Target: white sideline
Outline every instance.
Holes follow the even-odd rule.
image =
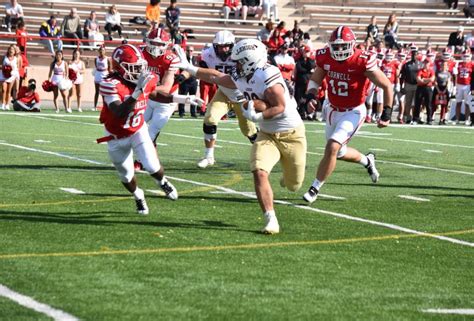
[[[63,311],[54,308],[48,305],[39,302],[30,297],[21,294],[16,292],[1,284],[0,285],[0,296],[4,297],[16,302],[21,305],[25,307],[44,314],[52,318],[57,321],[77,321],[80,320],[76,317]]]
[[[398,197],[405,199],[417,201],[429,202],[431,200],[424,198],[416,197],[408,195],[398,195]]]
[[[424,312],[429,313],[446,314],[450,314],[469,315],[474,315],[474,309],[425,309],[421,311]]]
[[[291,206],[297,208],[333,216],[359,222],[367,223],[372,225],[379,226],[408,233],[437,239],[456,244],[472,247],[474,247],[474,243],[469,242],[444,236],[436,235],[407,228],[402,227],[394,224],[385,223],[367,219],[352,216],[345,214],[334,212],[324,210],[307,206],[299,205],[286,201],[274,200],[275,203]],[[249,198],[256,199],[256,197],[253,193],[245,192],[241,192],[228,188],[216,185],[208,184],[191,180],[170,176],[166,176],[170,179],[195,185],[214,188],[218,190],[227,192],[231,194],[241,195]],[[48,154],[80,161],[100,165],[111,166],[113,165],[104,163],[71,156],[62,154],[45,151],[33,148],[30,148],[18,145],[4,143],[0,143],[0,145],[6,145],[35,152]]]

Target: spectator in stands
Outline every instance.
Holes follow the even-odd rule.
[[[422,104],[425,106],[427,117],[427,124],[430,125],[432,124],[431,112],[432,102],[433,93],[432,88],[434,84],[435,77],[434,72],[430,66],[430,61],[427,59],[423,61],[423,68],[418,72],[416,80],[417,80],[417,87],[415,95],[415,108],[413,112],[413,124],[422,124],[423,122],[420,117],[420,113]]]
[[[225,23],[226,25],[228,20],[231,12],[234,13],[234,16],[237,20],[239,17],[240,7],[239,0],[224,0],[223,10],[224,20],[225,18]]]
[[[36,112],[40,112],[40,99],[39,95],[36,91],[36,83],[35,79],[30,79],[28,82],[28,86],[24,86],[20,87],[17,99],[13,103],[13,108],[15,111]]]
[[[262,41],[266,45],[272,33],[273,29],[273,22],[269,21],[268,21],[263,29],[262,29],[258,32],[256,36],[258,40]]]
[[[278,15],[278,9],[277,0],[262,0],[262,4],[264,15],[262,13],[261,20],[263,20],[263,16],[265,15],[268,20],[278,21],[279,20]]]
[[[456,10],[458,6],[458,0],[444,0],[444,1],[446,4],[449,10],[450,9]]]
[[[367,27],[366,29],[367,33],[365,40],[365,41],[368,47],[369,46],[375,43],[380,41],[379,30],[375,16],[371,16],[371,22]]]
[[[113,40],[112,35],[112,31],[117,31],[118,34],[120,39],[122,39],[122,31],[121,16],[117,9],[115,5],[111,5],[113,6],[110,6],[108,11],[105,16],[105,23],[106,21],[105,30],[107,31],[109,40]]]
[[[166,19],[166,24],[169,29],[170,34],[172,30],[177,30],[179,29],[180,19],[180,9],[176,6],[177,0],[170,0],[170,6],[166,9],[165,13]]]
[[[72,81],[73,85],[69,91],[68,100],[68,104],[71,109],[71,99],[75,92],[76,96],[78,112],[82,112],[81,103],[81,96],[83,80],[83,74],[86,68],[84,63],[81,59],[80,55],[81,55],[80,51],[77,47],[72,54],[72,59],[69,64],[69,73],[68,71],[69,79]]]
[[[263,11],[260,1],[261,0],[242,0],[242,4],[241,15],[243,20],[247,20],[247,18],[248,14],[253,15],[257,18],[258,18],[262,15]]]
[[[104,37],[103,36],[100,32],[100,27],[97,19],[97,15],[95,11],[91,11],[89,17],[85,20],[84,27],[84,38],[89,39],[94,41],[89,42],[89,46],[91,46],[90,50],[93,50],[93,48],[103,44]]]
[[[468,33],[465,37],[465,46],[471,50],[472,53],[474,50],[474,28],[469,35]]]
[[[315,66],[315,61],[311,57],[311,50],[304,45],[300,47],[300,58],[296,61],[294,77],[295,81],[295,89],[294,96],[298,104],[298,110],[302,118],[305,119],[307,115],[306,104],[306,99],[305,95],[308,82],[316,65]]]
[[[291,57],[288,53],[289,45],[285,44],[280,47],[278,54],[277,53],[274,58],[276,65],[280,70],[284,79],[286,80],[288,84],[290,84],[293,88],[292,84],[294,71],[296,63],[292,56]]]
[[[170,30],[171,40],[172,38],[172,43],[175,44],[179,45],[184,49],[182,50],[186,50],[187,44],[187,34],[183,33],[179,28],[174,28]]]
[[[397,21],[396,20],[396,15],[394,14],[390,14],[386,24],[385,25],[383,33],[384,37],[385,47],[388,48],[393,49],[395,46],[398,50],[399,47],[397,43],[399,26]]]
[[[303,34],[303,44],[310,48],[311,52],[312,51],[314,50],[314,46],[310,37],[310,34],[306,32],[306,33]]]
[[[448,47],[451,47],[454,52],[457,53],[461,53],[463,49],[464,45],[464,36],[463,31],[464,33],[464,28],[463,26],[459,26],[456,32],[454,32],[450,33],[448,41]]]
[[[28,35],[25,24],[23,20],[18,22],[16,30],[17,40],[17,47],[20,53],[20,57],[22,61],[21,67],[19,70],[19,86],[23,86],[25,80],[27,76],[27,69],[26,69],[29,65],[26,49],[27,45]]]
[[[39,32],[40,37],[54,38],[52,39],[41,39],[41,42],[45,45],[54,58],[55,52],[54,46],[56,46],[57,50],[61,51],[63,44],[61,40],[61,29],[57,22],[56,18],[53,14],[48,20],[43,22],[40,27]]]
[[[10,0],[10,2],[5,5],[5,22],[8,32],[11,32],[11,27],[16,25],[21,19],[22,21],[24,15],[22,6],[15,0]]]
[[[186,95],[195,95],[197,91],[198,83],[196,77],[191,75],[184,70],[178,77],[180,85],[179,88],[179,94]],[[194,55],[194,47],[190,46],[187,46],[186,51],[186,56],[188,61],[191,62],[194,66],[198,66],[197,58]],[[180,103],[178,107],[179,113],[179,117],[185,117],[185,105]],[[191,117],[195,118],[197,117],[196,110],[196,105],[190,105],[190,109]]]
[[[285,21],[280,21],[275,29],[278,29],[280,33],[281,36],[285,35],[287,31],[286,29],[286,25]]]
[[[304,32],[302,30],[299,26],[299,22],[296,20],[294,20],[294,26],[292,30],[294,40],[299,40],[303,39]]]
[[[149,4],[147,4],[146,8],[145,17],[148,25],[152,24],[153,23],[159,24],[160,16],[160,5],[159,7],[160,0],[150,0]]]
[[[63,60],[63,52],[58,50],[55,55],[54,59],[50,66],[48,77],[48,80],[53,83],[54,87],[53,88],[53,101],[56,113],[59,113],[59,108],[57,102],[58,96],[60,92],[63,99],[63,104],[67,113],[70,113],[71,111],[68,104],[67,94],[67,90],[61,90],[57,87],[64,79],[68,79],[68,66],[67,62]]]
[[[463,9],[464,14],[467,19],[468,17],[468,23],[470,23],[474,14],[474,0],[466,0],[465,3],[465,5]]]
[[[266,44],[268,49],[268,53],[271,57],[275,56],[278,50],[284,43],[284,41],[280,34],[280,29],[276,28],[275,28],[271,35]]]
[[[67,38],[76,39],[82,39],[83,37],[81,26],[80,18],[77,13],[77,9],[75,8],[71,8],[69,15],[65,16],[61,25],[61,32],[63,36],[63,37]],[[79,42],[73,42],[70,44],[79,46]]]
[[[19,70],[21,67],[21,60],[17,57],[15,49],[16,45],[10,45],[7,50],[6,54],[2,60],[2,66],[0,74],[0,81],[2,89],[1,94],[1,100],[2,104],[1,109],[4,110],[10,110],[9,103],[10,103],[11,91],[16,82],[19,77]]]

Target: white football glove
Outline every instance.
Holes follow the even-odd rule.
[[[193,76],[195,76],[198,70],[198,67],[192,65],[187,59],[186,53],[184,51],[181,47],[180,45],[173,45],[173,50],[176,54],[180,60],[180,62],[173,65],[180,69],[186,71],[192,75]]]
[[[153,77],[153,75],[150,71],[146,70],[143,70],[140,74],[134,91],[131,96],[135,99],[139,99],[137,98],[142,94],[144,89],[148,83]]]
[[[203,100],[199,98],[194,95],[182,95],[174,94],[173,97],[173,102],[175,103],[184,104],[188,104],[196,106],[201,106],[204,104],[204,100]]]
[[[256,112],[254,108],[254,104],[253,100],[249,100],[247,105],[247,109],[244,108],[242,104],[241,106],[242,112],[245,118],[246,118],[251,121],[256,123],[261,121],[262,119],[263,121],[263,115],[261,112],[259,113]]]

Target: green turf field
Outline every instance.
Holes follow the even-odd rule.
[[[0,320],[52,320],[46,314],[23,306],[7,297],[5,287],[58,311],[83,320],[474,320],[474,129],[463,126],[432,127],[414,126],[394,126],[381,130],[372,125],[365,126],[350,145],[364,152],[375,151],[381,176],[379,183],[373,186],[366,171],[359,165],[340,163],[320,193],[326,194],[309,207],[300,198],[311,183],[324,146],[323,123],[306,123],[309,150],[305,183],[301,191],[294,193],[283,190],[278,184],[281,170],[277,166],[271,176],[282,234],[271,236],[258,233],[262,225],[261,213],[253,193],[253,183],[249,168],[249,143],[240,133],[234,121],[221,123],[215,167],[199,170],[195,164],[203,155],[202,120],[171,120],[160,137],[158,150],[167,174],[180,193],[180,199],[175,202],[165,199],[151,178],[138,173],[139,186],[146,190],[150,216],[136,215],[134,202],[121,185],[109,161],[106,146],[96,144],[95,139],[104,135],[96,113],[71,114],[22,114],[4,111],[0,116],[0,198]],[[428,309],[449,309],[450,314],[430,313]],[[60,188],[77,189],[84,194],[69,193]],[[63,314],[56,320],[68,320]]]

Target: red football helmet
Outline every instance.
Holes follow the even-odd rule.
[[[69,68],[68,71],[68,77],[71,81],[75,82],[73,81],[77,80],[77,74],[75,70],[71,68]]]
[[[443,50],[442,55],[442,59],[446,61],[446,60],[450,60],[452,57],[452,50],[448,47],[447,47]]]
[[[147,35],[145,41],[146,43],[146,48],[147,52],[151,54],[155,58],[164,54],[170,42],[170,38],[168,34],[165,30],[161,28],[152,29]]]
[[[388,62],[392,61],[394,59],[395,55],[392,49],[387,49],[385,53],[385,60]]]
[[[467,48],[462,51],[462,61],[466,62],[471,61],[472,56],[471,53],[470,49],[468,48]]]
[[[121,76],[125,80],[134,83],[138,81],[139,76],[142,71],[147,69],[148,65],[146,60],[145,60],[141,51],[134,46],[130,44],[125,44],[118,47],[113,51],[112,56],[112,66],[113,70]]]
[[[339,61],[343,61],[349,59],[353,54],[356,41],[356,37],[351,28],[346,26],[338,26],[332,33],[329,40],[329,46],[331,55],[334,60]]]
[[[49,92],[53,91],[54,85],[51,81],[47,80],[46,80],[42,83],[42,87],[45,92]]]

